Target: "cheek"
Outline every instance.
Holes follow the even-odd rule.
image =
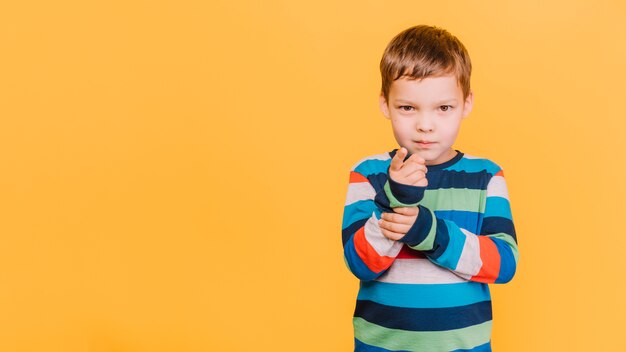
[[[454,125],[446,126],[445,131],[446,135],[447,135],[453,138],[456,137],[460,129],[460,125],[458,124],[452,124]]]
[[[411,125],[405,121],[397,121],[397,120],[393,122],[393,126],[394,134],[398,137],[402,137],[410,135],[410,133]]]
[[[396,129],[400,129],[405,130],[409,128],[411,128],[412,122],[413,121],[409,118],[398,117],[394,116],[393,118],[392,116],[392,123]]]

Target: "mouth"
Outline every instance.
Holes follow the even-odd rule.
[[[415,143],[422,147],[427,147],[435,144],[437,142],[425,141],[415,141]]]

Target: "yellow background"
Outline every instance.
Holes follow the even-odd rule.
[[[5,1],[0,7],[0,351],[350,351],[353,344],[351,319],[358,283],[342,260],[341,221],[350,167],[362,157],[395,148],[391,128],[376,107],[380,81],[378,64],[386,43],[403,28],[422,23],[443,26],[463,41],[472,56],[475,107],[457,139],[456,149],[495,160],[505,169],[521,255],[517,276],[507,285],[491,286],[494,303],[494,351],[625,351],[626,290],[624,277],[626,199],[625,110],[626,94],[626,8],[622,1],[515,1]]]

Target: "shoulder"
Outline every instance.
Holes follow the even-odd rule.
[[[386,173],[390,163],[391,159],[389,152],[385,152],[368,156],[362,158],[352,165],[350,171],[356,172],[366,177],[375,174]]]
[[[503,173],[503,169],[499,164],[488,158],[477,156],[472,154],[464,153],[463,158],[457,163],[453,166],[459,171],[462,171],[476,173],[481,172],[486,173],[492,176]]]

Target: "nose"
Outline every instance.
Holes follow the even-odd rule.
[[[416,129],[420,132],[432,132],[434,127],[434,124],[431,117],[426,114],[422,114],[422,115],[417,117],[416,125]]]

